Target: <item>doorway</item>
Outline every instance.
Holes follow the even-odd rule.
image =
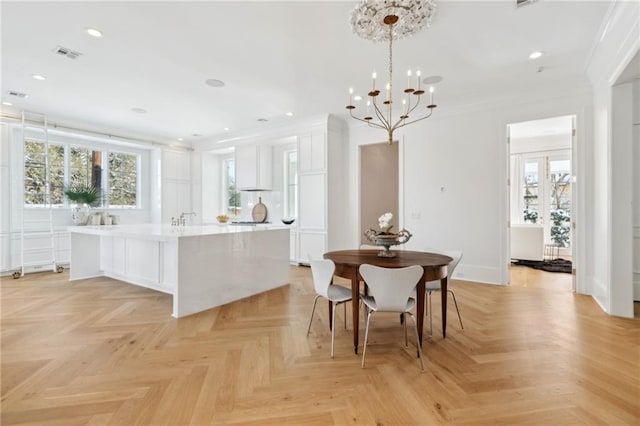
[[[573,290],[574,286],[572,274],[575,269],[573,262],[573,229],[572,225],[574,208],[572,161],[572,151],[575,134],[575,116],[561,116],[545,119],[509,124],[507,130],[509,138],[510,177],[509,181],[511,281],[520,280],[529,275],[521,269],[513,269],[523,267],[560,274],[552,278],[561,289]]]

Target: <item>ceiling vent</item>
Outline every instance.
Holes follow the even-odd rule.
[[[59,55],[64,56],[70,59],[76,59],[83,54],[81,53],[73,50],[62,46],[58,46],[52,51],[55,53]]]
[[[522,7],[533,3],[537,0],[516,0],[516,8]]]
[[[9,90],[11,91],[6,92],[11,96],[14,96],[20,98],[27,98],[28,96],[27,94],[19,92],[13,91]]]

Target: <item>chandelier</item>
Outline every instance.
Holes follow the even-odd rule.
[[[349,88],[349,103],[346,107],[352,118],[366,123],[372,127],[384,129],[388,134],[388,141],[390,145],[393,141],[393,132],[397,129],[416,122],[429,118],[437,106],[433,101],[433,86],[429,90],[430,94],[429,103],[426,107],[427,112],[413,114],[420,104],[422,95],[426,92],[422,89],[420,69],[416,71],[415,86],[412,86],[412,73],[410,69],[407,73],[407,86],[405,90],[399,117],[394,119],[392,115],[393,99],[393,40],[413,35],[429,24],[435,9],[434,0],[365,0],[351,13],[351,25],[354,33],[365,39],[375,41],[389,41],[389,53],[388,80],[385,95],[376,86],[377,73],[372,74],[372,89],[368,92],[367,111],[363,117],[359,117],[353,114],[356,108],[353,104],[353,88]]]

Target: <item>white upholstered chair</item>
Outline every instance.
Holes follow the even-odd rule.
[[[335,265],[333,261],[327,259],[315,260],[309,257],[309,261],[311,268],[314,286],[317,294],[314,301],[308,328],[307,337],[309,334],[317,301],[319,297],[324,297],[333,303],[332,310],[331,345],[331,356],[333,359],[334,353],[335,327],[335,314],[337,305],[344,304],[345,309],[344,318],[346,329],[346,302],[352,300],[351,289],[344,287],[331,284],[335,270]]]
[[[442,250],[431,248],[427,248],[423,251],[427,252],[445,255],[450,257],[453,259],[449,264],[447,270],[447,276],[449,281],[449,285],[447,291],[452,295],[461,327],[464,330],[463,324],[460,313],[455,294],[450,286],[452,276],[454,271],[462,257],[462,252],[455,250]],[[441,285],[440,280],[427,282],[425,285],[425,294],[427,299],[429,315],[430,336],[433,336],[432,313],[432,306],[431,299],[432,293],[441,290]]]
[[[361,365],[364,369],[367,346],[369,329],[372,312],[398,312],[404,317],[407,313],[412,317],[413,321],[421,368],[424,372],[424,367],[416,321],[411,309],[415,306],[415,299],[410,297],[414,288],[423,275],[423,268],[416,265],[403,268],[386,268],[365,264],[359,267],[360,274],[368,285],[371,295],[361,295],[360,297],[367,309],[367,318],[362,363]],[[407,345],[406,326],[405,320],[405,345]]]

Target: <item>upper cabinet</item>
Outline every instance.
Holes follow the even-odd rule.
[[[326,170],[326,132],[321,129],[315,129],[314,131],[299,136],[299,171],[303,173],[305,172],[322,171]]]
[[[235,150],[236,186],[239,190],[272,190],[272,170],[273,150],[271,146],[265,145],[251,145],[249,146],[238,146]]]

